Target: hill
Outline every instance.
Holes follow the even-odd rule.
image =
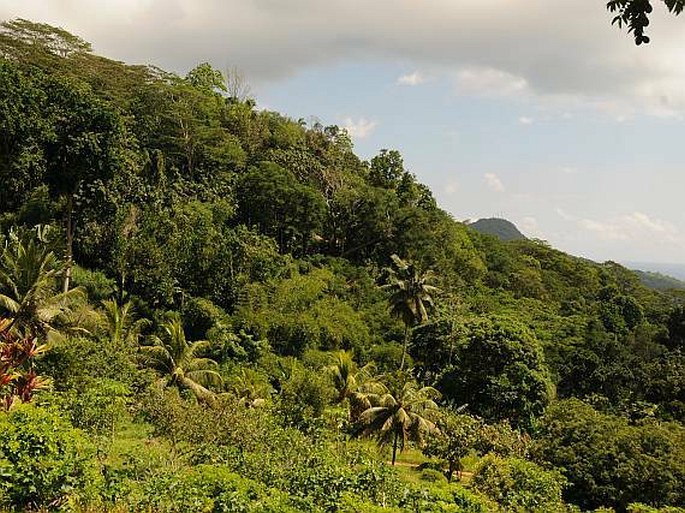
[[[480,233],[496,236],[502,241],[523,240],[526,238],[513,223],[505,219],[495,218],[488,218],[484,219],[480,219],[467,225]]]
[[[636,270],[635,271],[644,285],[655,290],[685,290],[685,282],[675,278],[656,272]]]
[[[685,281],[685,264],[670,263],[636,262],[622,262],[622,264],[631,269],[656,273],[671,277],[681,281]]]
[[[604,506],[623,511],[685,505],[685,309],[678,295],[646,288],[634,273],[616,263],[595,264],[525,237],[504,242],[458,222],[438,205],[430,189],[405,167],[400,151],[385,148],[367,161],[357,156],[347,131],[264,111],[226,85],[232,81],[204,62],[183,77],[154,67],[126,65],[95,54],[82,39],[47,25],[18,20],[0,25],[0,458],[0,511],[141,512],[415,513],[419,512],[592,511]]]

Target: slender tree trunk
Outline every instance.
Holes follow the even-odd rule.
[[[396,460],[396,455],[398,443],[398,435],[397,431],[395,431],[393,444],[392,457],[392,464],[394,467]]]
[[[63,292],[67,292],[69,290],[72,272],[73,256],[73,196],[71,193],[67,200],[67,209],[65,222],[66,226],[66,255],[65,270],[63,286]]]
[[[402,355],[401,362],[399,370],[403,370],[405,363],[406,355],[408,346],[409,336],[410,331],[409,330],[409,325],[405,324],[404,338]]]
[[[119,305],[123,305],[124,299],[124,288],[126,280],[126,274],[124,270],[119,271],[117,298]]]

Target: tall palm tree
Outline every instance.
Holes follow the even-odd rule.
[[[428,309],[433,308],[433,300],[432,295],[441,291],[428,283],[434,278],[432,271],[422,272],[412,263],[405,261],[395,254],[391,256],[394,266],[386,270],[388,274],[389,282],[381,287],[390,292],[389,302],[391,314],[402,320],[405,326],[403,348],[400,370],[404,368],[411,327],[428,321]]]
[[[440,397],[440,393],[432,387],[420,387],[412,379],[402,384],[386,387],[383,393],[368,395],[371,406],[361,414],[359,421],[361,425],[360,435],[376,438],[381,447],[392,443],[392,463],[394,466],[398,448],[403,451],[407,441],[422,443],[424,436],[436,430],[436,426],[431,419],[438,411],[438,406],[434,401]]]
[[[213,359],[197,356],[209,349],[209,342],[205,341],[191,342],[187,341],[181,320],[178,316],[170,316],[162,326],[163,338],[155,336],[151,338],[152,344],[140,346],[143,361],[156,371],[168,385],[190,390],[199,400],[211,401],[215,395],[206,387],[222,384],[222,378],[217,371],[218,365]]]
[[[74,313],[74,305],[85,300],[85,293],[80,287],[58,293],[58,279],[63,271],[63,265],[47,246],[44,229],[37,228],[37,237],[23,238],[12,236],[0,255],[0,315],[12,318],[10,328],[18,327],[36,335],[45,336]]]

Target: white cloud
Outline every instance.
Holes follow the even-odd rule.
[[[455,181],[449,181],[444,187],[444,191],[446,194],[451,196],[457,193],[459,189],[459,184]]]
[[[397,85],[415,86],[425,83],[426,79],[420,72],[416,71],[413,73],[400,76],[397,80]]]
[[[487,186],[492,190],[496,192],[504,192],[505,188],[500,178],[496,174],[492,173],[486,173],[484,176]]]
[[[510,96],[522,94],[527,90],[528,84],[525,78],[498,69],[490,68],[466,68],[458,72],[456,78],[456,85],[458,93],[471,95],[494,96]]]
[[[633,232],[638,234],[645,231],[659,237],[672,242],[677,240],[678,231],[676,227],[670,223],[659,219],[653,219],[641,212],[633,212],[633,213],[623,216],[622,220]]]
[[[638,211],[605,219],[581,218],[567,213],[560,208],[556,208],[556,212],[563,220],[574,223],[583,231],[594,235],[597,239],[605,241],[628,241],[639,242],[643,244],[657,244],[666,245],[679,244],[679,231],[673,224],[657,218],[653,218],[646,214]]]
[[[369,120],[363,117],[356,120],[348,117],[343,120],[342,126],[347,130],[351,137],[358,139],[363,139],[371,135],[379,124],[375,121]]]
[[[599,239],[606,240],[629,240],[630,238],[624,229],[626,228],[619,223],[615,222],[605,222],[589,219],[582,219],[577,222],[581,228],[596,235]]]
[[[527,216],[520,219],[517,224],[526,235],[538,238],[541,237],[541,230],[538,222],[536,218],[531,216]]]
[[[534,119],[531,117],[525,116],[521,116],[519,119],[519,123],[523,125],[531,125],[534,123]]]
[[[235,64],[255,83],[282,78],[316,65],[333,64],[362,57],[392,62],[399,59],[419,68],[457,74],[457,87],[462,94],[527,95],[537,100],[555,99],[566,105],[598,105],[610,99],[616,106],[618,120],[640,111],[665,117],[685,113],[685,62],[682,58],[685,39],[681,20],[667,14],[663,5],[655,6],[649,30],[653,43],[636,48],[630,35],[611,26],[603,3],[596,0],[555,1],[545,0],[385,0],[289,0],[118,0],[1,0],[0,19],[23,17],[60,25],[94,43],[95,49],[112,57],[138,63],[154,63],[183,73],[201,60],[208,60],[220,68]],[[393,22],[387,23],[389,11]]]
[[[577,219],[576,217],[569,214],[566,211],[559,207],[558,207],[554,209],[556,210],[555,211],[563,220],[568,221],[572,221]]]

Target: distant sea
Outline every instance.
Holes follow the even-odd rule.
[[[655,272],[685,281],[685,264],[650,263],[644,262],[620,262],[626,267],[630,269]]]

